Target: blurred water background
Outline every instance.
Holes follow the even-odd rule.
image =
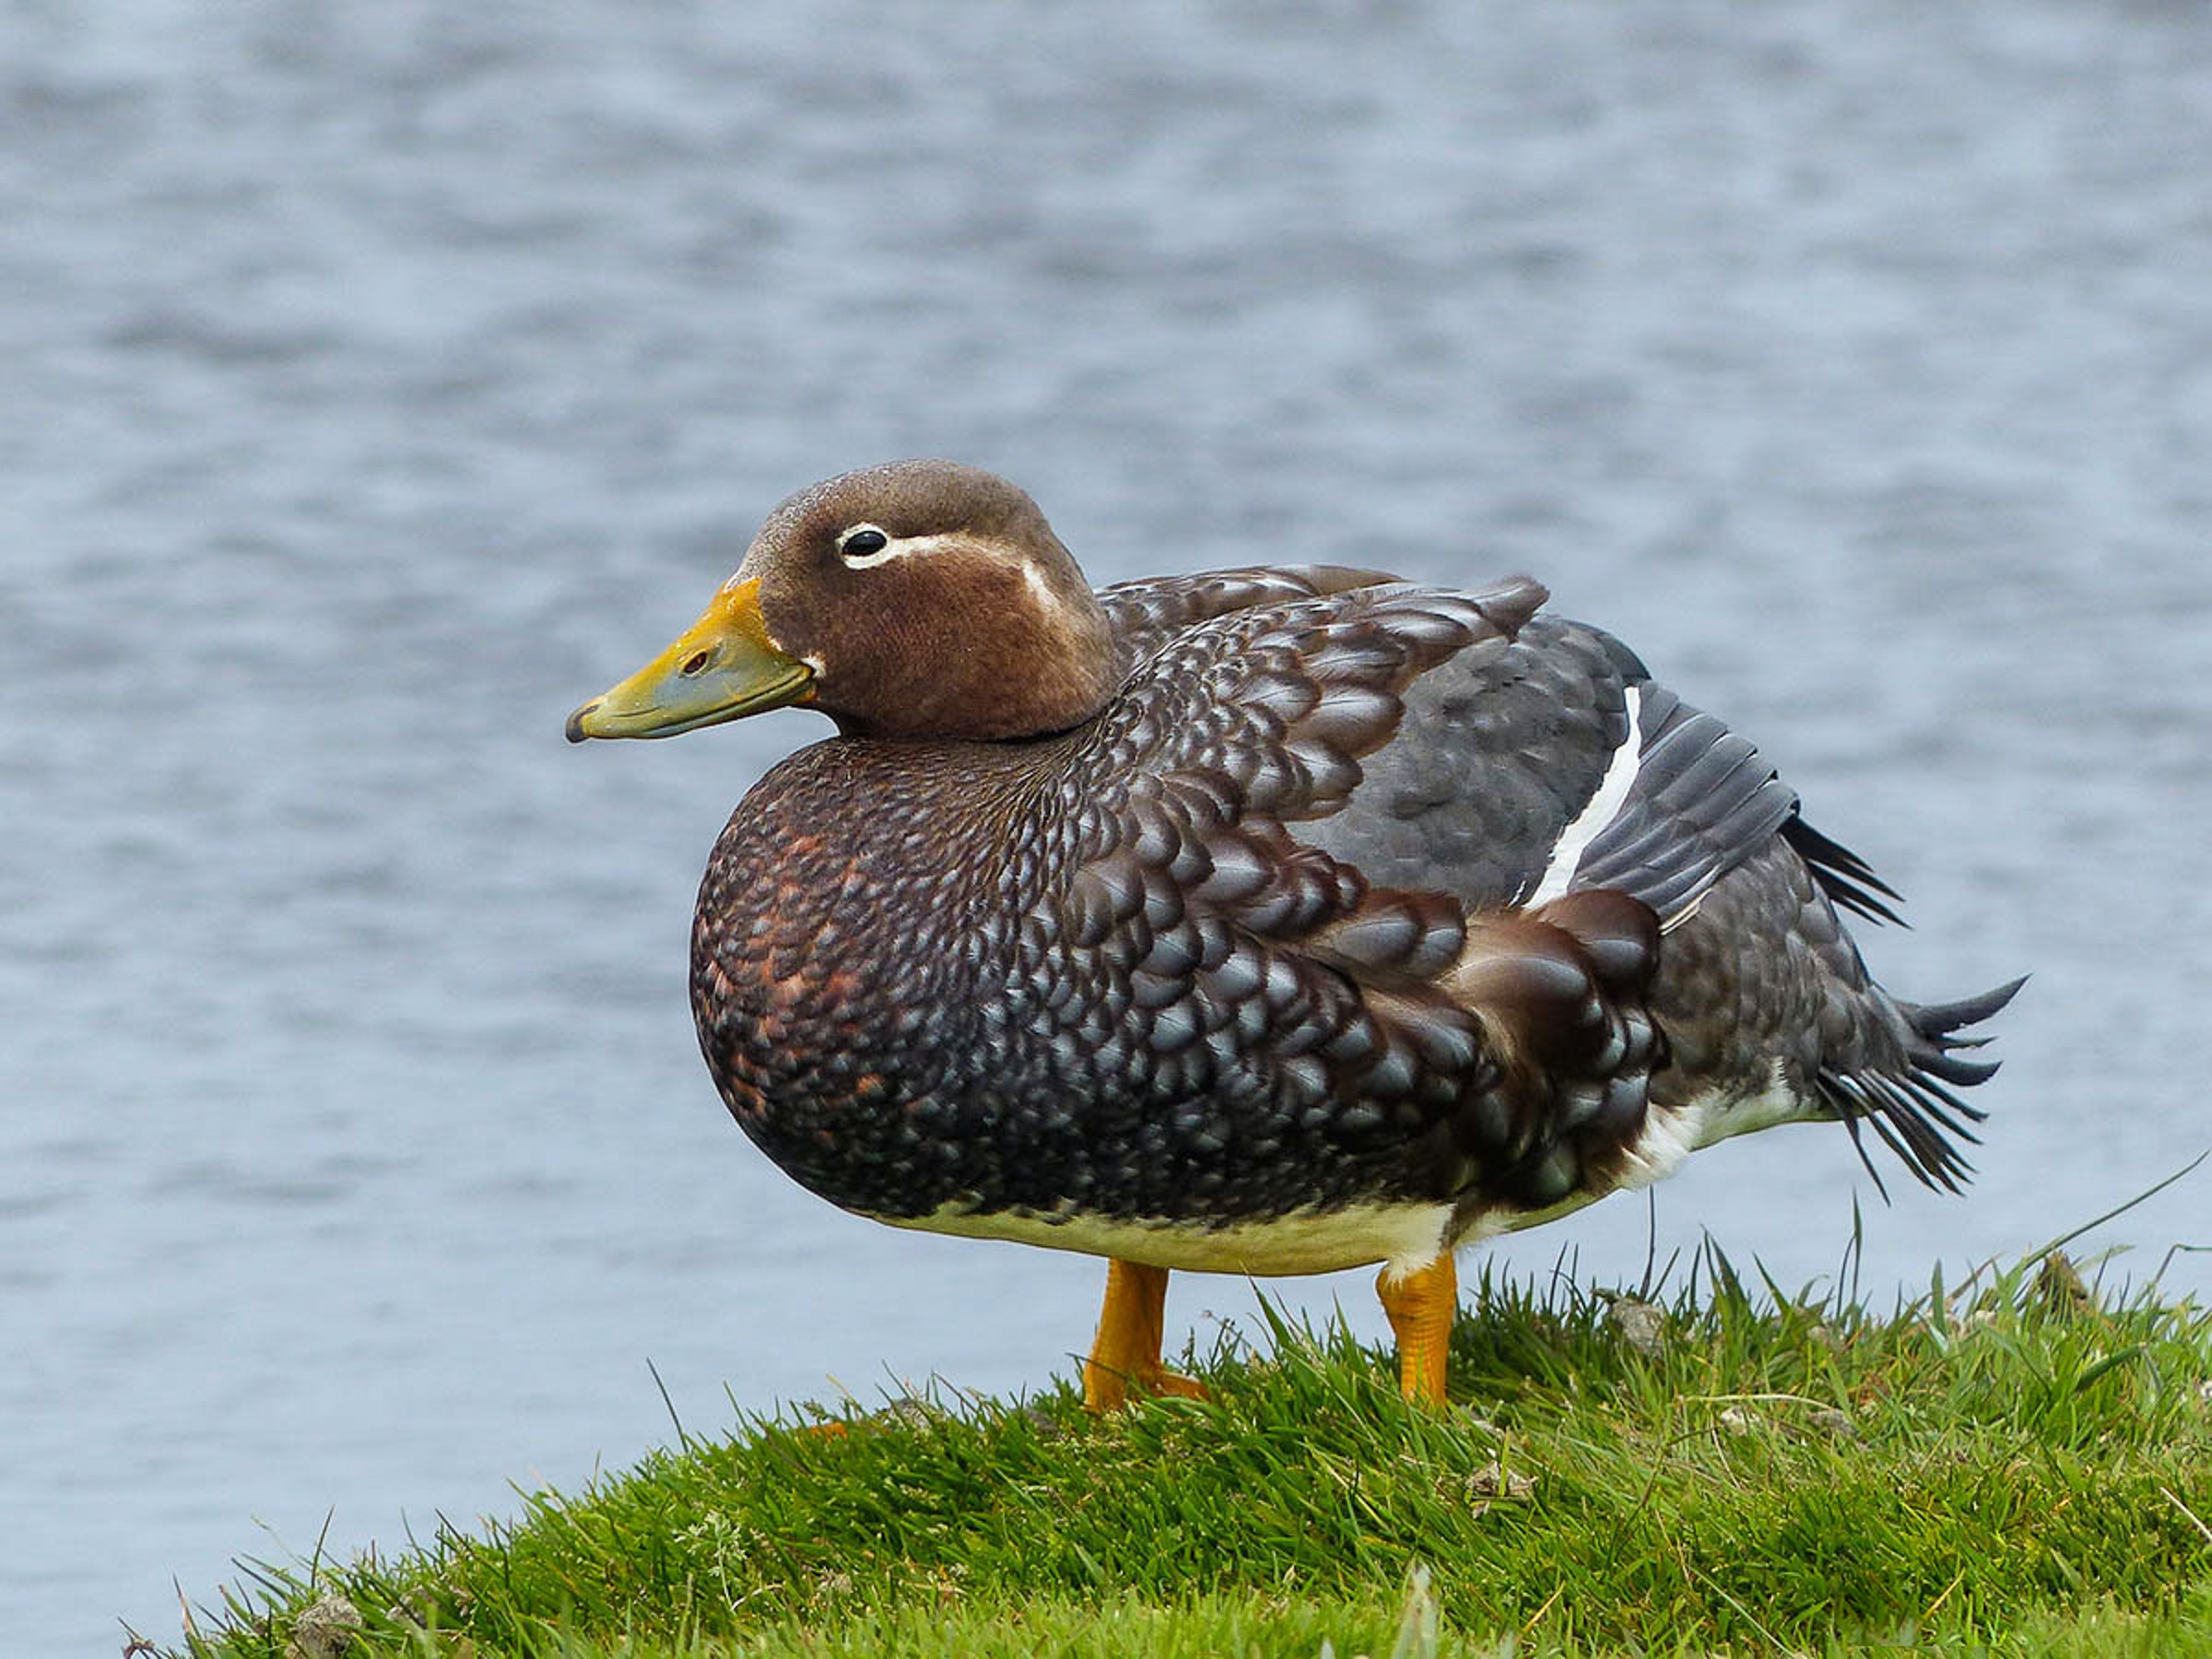
[[[1039,1388],[1088,1338],[1101,1274],[1085,1259],[878,1230],[791,1188],[727,1123],[695,1055],[683,985],[691,891],[714,831],[752,777],[822,724],[794,713],[664,746],[565,747],[562,717],[688,622],[777,498],[825,473],[905,453],[956,455],[1024,481],[1099,580],[1259,559],[1359,561],[1447,581],[1528,570],[1776,756],[1823,826],[1907,890],[1915,928],[1867,939],[1877,971],[1908,995],[1960,995],[2025,970],[1972,1195],[1876,1205],[1841,1133],[1783,1132],[1712,1152],[1656,1198],[1662,1253],[1714,1234],[1791,1285],[1830,1274],[1867,1201],[1865,1286],[1877,1302],[2093,1217],[2212,1146],[2202,1067],[2212,903],[2201,876],[2212,794],[2212,14],[2193,6],[2045,0],[1972,9],[1847,0],[1764,6],[1132,0],[1112,6],[330,3],[18,0],[0,12],[0,1639],[11,1653],[114,1653],[127,1625],[168,1641],[244,1555],[347,1551],[516,1509],[511,1483],[574,1485],[674,1437],[647,1360],[694,1431],[746,1408],[929,1378],[994,1392]],[[1492,1253],[1515,1272],[1633,1281],[1646,1259],[1646,1207],[1621,1200]],[[2212,1243],[2202,1175],[2095,1234],[2139,1278],[2175,1243]],[[1257,1324],[1245,1283],[1182,1278],[1170,1334]],[[1363,1274],[1279,1287],[1294,1306],[1380,1330]],[[2212,1257],[2183,1255],[2168,1282],[2203,1291]]]

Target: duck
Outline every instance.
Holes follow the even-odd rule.
[[[1081,1382],[1092,1410],[1206,1390],[1162,1362],[1163,1298],[1174,1271],[1288,1277],[1374,1266],[1406,1400],[1442,1406],[1460,1250],[1671,1175],[1694,1150],[1784,1123],[1841,1124],[1878,1185],[1877,1145],[1927,1186],[1959,1191],[1983,1112],[1961,1096],[1996,1066],[1967,1053],[2023,982],[1948,1002],[1905,1002],[1872,979],[1846,922],[1895,922],[1898,897],[1860,857],[1817,831],[1759,747],[1665,688],[1610,633],[1547,612],[1546,588],[1523,575],[1457,589],[1336,565],[1252,566],[1091,586],[1034,500],[1013,483],[965,464],[915,459],[850,471],[779,504],[698,619],[644,667],[572,712],[568,739],[665,738],[786,706],[819,711],[837,730],[780,761],[746,793],[711,852],[690,934],[689,998],[706,1068],[737,1125],[787,1176],[836,1206],[891,1226],[1076,1251],[1107,1259],[1105,1296]]]

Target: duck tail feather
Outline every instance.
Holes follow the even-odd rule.
[[[1973,1170],[1957,1143],[1978,1144],[1978,1136],[1947,1107],[1977,1120],[1983,1115],[1955,1102],[1931,1097],[1928,1085],[1911,1079],[1877,1076],[1842,1077],[1831,1075],[1822,1077],[1829,1097],[1849,1124],[1864,1124],[1881,1140],[1916,1179],[1932,1189],[1956,1193],[1963,1189]]]
[[[1950,1053],[1936,1050],[1917,1054],[1914,1059],[1920,1070],[1946,1083],[1969,1088],[1986,1080],[2000,1069],[2000,1062],[1967,1060]],[[1979,1046],[1975,1044],[1963,1044],[1959,1046]]]
[[[1955,1034],[1962,1030],[1984,1022],[2005,1008],[2028,981],[2024,975],[1979,994],[1942,1004],[1900,1004],[1900,1008],[1916,1035],[1941,1051],[1977,1046],[1986,1041],[1986,1037],[1965,1038]]]
[[[1863,1123],[1929,1188],[1960,1192],[1973,1171],[1960,1146],[1980,1144],[1975,1129],[1989,1114],[1961,1099],[1955,1089],[1978,1085],[1995,1074],[1999,1063],[1964,1058],[1956,1051],[1982,1046],[1986,1037],[1959,1035],[2005,1008],[2025,982],[2017,980],[1971,997],[1936,1005],[1896,1004],[1903,1023],[1900,1065],[1851,1069],[1824,1069],[1819,1076],[1820,1088],[1850,1129],[1864,1162],[1867,1154],[1857,1131]]]

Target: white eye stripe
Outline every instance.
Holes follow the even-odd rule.
[[[885,535],[877,526],[864,524],[855,526],[841,537],[840,551],[848,568],[858,570],[877,567],[902,558],[926,553],[955,544],[973,546],[959,535],[938,535],[888,538],[883,547],[872,552],[862,554],[847,554],[842,551],[843,544],[865,531]]]
[[[839,538],[839,553],[848,570],[865,570],[882,566],[900,559],[951,548],[1019,564],[1025,585],[1036,604],[1044,610],[1056,610],[1065,604],[1032,561],[1014,549],[978,541],[961,533],[935,534],[887,539],[885,546],[868,553],[846,553],[843,547],[861,534],[887,535],[880,527],[865,523],[851,526]]]
[[[1041,609],[1050,612],[1060,610],[1065,603],[1034,564],[1024,562],[1022,569],[1025,584],[1032,598]]]
[[[858,563],[873,556],[865,553],[848,552],[853,544],[864,537],[870,537],[886,544],[891,543],[893,539],[888,534],[874,524],[865,521],[850,525],[836,537],[836,549],[841,557],[851,562]]]

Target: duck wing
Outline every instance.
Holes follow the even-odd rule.
[[[1496,849],[1498,821],[1571,819],[1589,793],[1512,733],[1531,721],[1557,734],[1595,785],[1609,755],[1603,698],[1587,692],[1568,717],[1538,719],[1547,690],[1515,656],[1545,593],[1524,578],[1468,594],[1390,583],[1365,572],[1232,572],[1107,593],[1136,657],[1120,698],[1086,733],[1042,832],[1063,838],[1064,870],[1038,929],[1069,953],[1042,999],[1071,1071],[1088,1073],[1098,1111],[1129,1096],[1137,1150],[1124,1181],[1252,1207],[1240,1171],[1297,1169],[1300,1203],[1324,1206],[1384,1192],[1535,1207],[1568,1198],[1597,1160],[1618,1159],[1643,1122],[1649,1075],[1664,1050],[1640,999],[1656,963],[1657,915],[1634,897],[1581,890],[1512,909],[1544,865],[1539,849]],[[1465,744],[1441,806],[1471,803],[1472,815],[1393,810],[1403,749],[1435,747],[1437,735],[1407,725],[1440,675],[1509,742]],[[1466,754],[1494,761],[1466,777]]]
[[[1381,879],[1448,890],[1474,912],[1533,909],[1573,892],[1600,889],[1622,893],[1652,908],[1665,929],[1680,924],[1719,878],[1766,844],[1797,814],[1797,798],[1753,744],[1653,681],[1637,656],[1607,634],[1574,621],[1536,616],[1500,653],[1463,653],[1423,675],[1403,693],[1404,713],[1394,739],[1367,762],[1360,790],[1306,838]]]

